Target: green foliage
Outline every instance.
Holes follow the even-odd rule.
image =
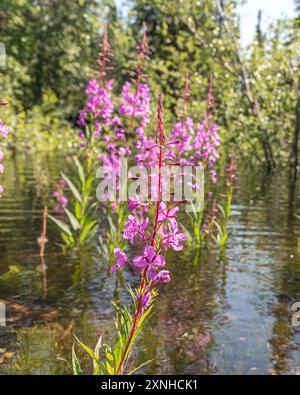
[[[100,254],[106,256],[106,258],[110,260],[114,256],[113,252],[115,247],[117,246],[122,249],[124,249],[126,245],[126,241],[122,237],[122,232],[126,218],[127,210],[127,204],[120,202],[116,207],[116,211],[112,213],[111,207],[108,206],[106,209],[105,215],[108,225],[105,233],[105,237],[99,235],[99,243],[98,250]]]
[[[72,247],[76,244],[78,245],[91,242],[95,236],[98,230],[98,221],[96,220],[97,216],[92,213],[96,208],[96,203],[93,198],[94,191],[93,187],[94,175],[93,173],[87,173],[77,157],[74,157],[75,168],[77,181],[77,185],[67,176],[63,173],[61,173],[62,177],[66,182],[71,193],[72,199],[71,198],[72,208],[64,208],[64,212],[69,223],[66,223],[48,214],[48,216],[60,229],[62,231],[61,236],[67,247]]]
[[[190,109],[192,113],[201,115],[205,110],[206,82],[210,74],[213,78],[213,90],[216,104],[215,121],[221,128],[225,149],[229,146],[236,145],[241,156],[255,162],[264,162],[270,167],[276,165],[294,164],[298,162],[296,153],[299,148],[300,115],[298,110],[300,101],[299,86],[299,26],[297,21],[279,21],[269,28],[267,34],[262,34],[259,22],[255,40],[247,52],[241,47],[236,1],[205,0],[200,2],[196,0],[182,0],[179,8],[177,0],[162,2],[158,0],[134,0],[130,20],[132,29],[136,29],[143,21],[147,21],[152,62],[151,72],[154,88],[157,92],[163,90],[166,94],[165,106],[175,113],[184,83],[185,70],[189,69],[191,81],[190,85],[191,95]]]
[[[78,106],[81,100],[81,93],[84,88],[84,81],[90,66],[95,58],[98,35],[101,19],[101,4],[95,0],[76,0],[65,3],[58,0],[30,1],[18,0],[9,1],[3,0],[0,6],[0,31],[1,39],[6,46],[8,55],[19,68],[17,74],[9,59],[7,72],[12,82],[19,89],[15,90],[16,99],[22,102],[24,108],[28,109],[37,104],[41,104],[44,92],[50,91],[58,98],[61,110],[68,114],[73,105]]]
[[[128,359],[131,354],[134,343],[144,326],[152,310],[152,305],[142,312],[137,322],[133,337],[131,333],[134,316],[127,306],[120,307],[115,304],[114,305],[116,313],[115,319],[116,333],[116,338],[113,348],[106,344],[102,344],[102,337],[100,337],[94,351],[82,342],[75,336],[77,341],[93,361],[93,375],[115,375],[120,373],[121,364],[123,364],[126,368]],[[72,360],[73,370],[75,375],[83,374],[82,370],[73,345],[72,354]],[[133,374],[144,366],[153,361],[150,360],[143,363],[137,367],[131,370],[126,374]],[[134,310],[136,312],[137,306],[135,295],[132,290],[128,289],[132,297]]]
[[[16,101],[13,97],[5,93],[4,99],[10,104],[2,108],[1,113],[1,117],[9,127],[11,131],[8,141],[17,152],[57,152],[63,150],[65,153],[74,151],[75,143],[73,137],[74,133],[68,121],[66,121],[58,109],[54,110],[53,107],[58,100],[52,95],[48,94],[44,96],[45,104],[41,105],[37,105],[28,110],[23,110],[21,103]],[[2,81],[0,72],[0,80]]]
[[[220,52],[228,61],[233,55],[230,44],[231,39],[222,29],[223,22],[218,14],[215,1],[209,0],[200,2],[196,0],[184,0],[180,2],[180,8],[175,0],[164,2],[157,0],[140,1],[138,0],[134,2],[132,13],[132,27],[136,29],[143,21],[147,21],[149,43],[151,54],[151,74],[157,91],[162,90],[165,94],[165,107],[175,112],[185,82],[184,76],[187,69],[190,75],[190,88],[191,92],[190,109],[193,114],[201,116],[205,109],[204,99],[206,95],[208,76],[214,75],[215,95],[218,103],[221,103],[224,90],[236,86],[235,77],[223,69],[216,57],[216,51]],[[234,1],[228,1],[228,17],[235,20]]]
[[[219,212],[221,212],[222,217],[221,217],[219,222],[214,220],[213,224],[216,226],[217,230],[217,234],[215,236],[212,232],[211,236],[215,242],[215,243],[221,247],[221,250],[224,250],[225,247],[229,236],[228,231],[228,225],[230,217],[231,211],[231,198],[230,198],[227,193],[227,204],[225,210],[224,209],[221,205],[218,205]]]
[[[200,249],[203,243],[204,239],[204,233],[202,227],[203,224],[204,208],[198,209],[193,203],[189,205],[194,206],[192,210],[192,211],[187,213],[189,220],[191,228],[191,232],[186,232],[189,236],[188,240],[195,248]]]
[[[71,150],[74,142],[66,119],[73,121],[84,100],[83,92],[87,79],[96,67],[95,60],[99,38],[104,22],[109,22],[109,39],[113,53],[112,64],[116,77],[116,89],[120,88],[127,74],[123,70],[132,71],[133,65],[131,54],[143,22],[147,22],[150,53],[150,82],[155,97],[162,90],[165,94],[165,124],[171,127],[173,116],[180,106],[185,72],[189,69],[191,94],[189,108],[195,119],[204,113],[208,77],[212,76],[215,101],[215,121],[220,125],[225,149],[229,146],[237,146],[241,156],[255,162],[265,162],[268,166],[292,164],[296,166],[298,162],[300,118],[299,69],[299,2],[295,0],[296,18],[292,20],[279,20],[269,27],[267,33],[262,31],[259,16],[254,40],[246,52],[241,46],[237,1],[204,0],[182,0],[178,8],[178,1],[134,0],[127,5],[128,18],[122,18],[114,1],[79,0],[68,2],[68,6],[58,0],[45,1],[3,0],[0,6],[0,33],[7,50],[7,69],[1,70],[1,85],[6,97],[10,101],[11,115],[8,124],[13,125],[14,133],[13,142],[18,147],[36,147],[36,141],[52,148],[63,147],[67,140]]]

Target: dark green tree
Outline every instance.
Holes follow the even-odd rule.
[[[25,109],[41,103],[44,95],[54,95],[63,112],[71,113],[81,100],[85,80],[96,54],[97,42],[102,19],[101,14],[101,7],[97,0],[68,0],[64,1],[56,0],[3,0],[0,4],[0,36],[6,47],[8,58],[8,68],[6,72],[9,76],[15,89],[13,89],[15,97],[22,103]]]

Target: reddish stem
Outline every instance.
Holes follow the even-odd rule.
[[[144,76],[143,72],[145,57],[146,59],[146,53],[148,46],[147,41],[147,37],[146,24],[144,23],[143,25],[144,29],[142,37],[142,40],[139,55],[138,53],[139,58],[139,62],[136,73],[135,86],[135,98],[136,98],[138,91],[139,86],[143,76]],[[127,136],[128,134],[129,136],[132,132],[135,114],[136,112],[136,99],[134,102],[133,108],[133,112],[128,130]]]
[[[40,242],[40,256],[43,257],[44,255],[46,239],[47,223],[47,206],[45,206],[43,210],[43,219],[42,232]]]
[[[110,61],[110,58],[112,55],[110,48],[110,46],[108,40],[108,25],[107,23],[104,27],[103,40],[101,44],[100,43],[101,52],[99,52],[99,58],[97,61],[100,67],[100,71],[99,73],[100,77],[100,81],[103,86],[105,85],[107,71],[112,68],[107,65]]]

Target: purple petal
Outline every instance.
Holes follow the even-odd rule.
[[[147,257],[149,261],[150,264],[155,257],[156,257],[156,253],[153,247],[152,246],[148,246],[147,249]]]
[[[152,267],[151,267],[148,269],[148,273],[147,271],[149,279],[152,281],[156,278],[157,274],[156,270]]]
[[[141,228],[143,229],[146,229],[149,223],[149,218],[147,218],[143,220],[141,224]]]
[[[155,266],[159,267],[163,267],[165,264],[165,258],[161,255],[157,255],[152,263]]]
[[[117,259],[117,263],[122,266],[124,266],[127,260],[127,257],[125,253],[121,249],[117,247],[117,248],[114,249],[114,253]]]
[[[142,269],[146,267],[148,263],[146,259],[145,260],[144,256],[139,256],[134,258],[132,264],[137,268]]]

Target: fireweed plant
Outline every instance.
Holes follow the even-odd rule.
[[[200,249],[207,234],[208,227],[205,221],[205,215],[209,202],[213,196],[213,192],[209,188],[217,183],[217,171],[216,167],[219,156],[218,149],[220,145],[220,138],[217,125],[213,121],[213,100],[211,79],[209,78],[207,100],[207,110],[206,115],[203,120],[195,120],[187,114],[189,91],[189,77],[187,72],[185,85],[182,97],[182,111],[178,116],[178,120],[175,124],[170,134],[169,141],[172,142],[179,141],[175,146],[171,144],[168,153],[169,158],[176,164],[182,166],[190,166],[194,167],[199,166],[204,170],[206,195],[200,209],[194,208],[188,215],[190,220],[191,230],[189,240],[196,248]],[[201,192],[196,184],[193,185],[195,196]]]
[[[4,123],[0,118],[0,137],[6,139],[8,135],[9,131],[8,127],[4,124]],[[4,154],[2,150],[0,148],[0,173],[1,175],[4,171],[4,167],[3,162]],[[4,192],[4,188],[2,184],[0,184],[0,199],[2,194]],[[0,102],[0,106],[4,106],[8,104],[9,103],[4,102]]]
[[[145,28],[137,54],[137,67],[130,80],[125,82],[119,95],[114,90],[114,80],[109,78],[111,53],[105,29],[97,62],[98,66],[95,77],[89,81],[85,91],[87,98],[84,109],[80,111],[78,119],[79,130],[78,134],[80,153],[74,160],[76,172],[75,181],[62,173],[62,180],[58,182],[56,190],[52,196],[56,199],[55,210],[60,218],[49,216],[62,229],[62,238],[68,246],[92,240],[98,230],[98,217],[107,222],[99,237],[101,256],[116,257],[110,262],[109,271],[113,273],[127,266],[137,273],[141,280],[136,290],[127,287],[133,301],[131,307],[115,305],[117,337],[113,347],[103,344],[100,338],[94,351],[78,340],[81,345],[93,359],[94,374],[117,374],[132,373],[130,358],[135,340],[142,329],[152,309],[158,293],[158,285],[170,282],[170,273],[165,268],[167,250],[181,251],[188,237],[188,233],[182,231],[178,222],[179,204],[187,201],[166,199],[168,180],[168,166],[176,166],[180,169],[179,174],[185,176],[185,165],[194,168],[201,167],[205,175],[206,194],[205,203],[200,210],[196,207],[189,214],[192,230],[190,240],[192,245],[198,248],[202,246],[205,236],[214,230],[218,212],[216,199],[212,197],[211,186],[217,183],[217,172],[216,167],[219,156],[218,149],[220,142],[218,127],[212,120],[212,92],[210,83],[207,98],[207,113],[203,120],[195,120],[187,114],[189,90],[186,82],[183,98],[183,110],[167,138],[165,134],[162,116],[162,94],[159,98],[157,109],[157,133],[153,137],[145,131],[150,122],[150,91],[144,71],[144,65],[147,58],[147,42]],[[94,182],[97,176],[96,171],[99,167],[113,169],[114,174],[120,177],[120,163],[123,159],[134,160],[136,165],[150,170],[155,167],[158,171],[147,175],[151,182],[151,197],[154,187],[156,195],[155,203],[146,201],[140,196],[130,197],[127,203],[117,199],[114,192],[107,191],[106,204],[97,202],[94,195]],[[75,375],[83,373],[73,346],[72,360]],[[195,197],[201,193],[201,188],[192,178],[189,182]],[[223,233],[227,228],[230,209],[224,217]],[[210,212],[206,201],[212,201]],[[230,197],[227,193],[228,205],[232,205]],[[119,182],[116,187],[120,191],[122,187]],[[68,187],[70,199],[65,195]]]
[[[61,175],[62,177],[56,185],[57,189],[52,195],[56,202],[53,210],[60,218],[48,214],[48,217],[61,229],[61,236],[65,244],[61,247],[74,247],[77,243],[78,245],[89,242],[94,238],[98,230],[98,224],[96,219],[94,219],[93,212],[96,208],[97,204],[92,200],[93,188],[93,184],[94,178],[92,173],[86,175],[84,168],[77,157],[73,158],[75,166],[77,178],[76,184],[62,172]],[[67,186],[72,195],[71,204],[65,193]],[[69,223],[65,223],[64,216],[67,218]]]
[[[222,251],[224,252],[229,235],[228,230],[228,226],[231,215],[231,208],[232,204],[233,192],[237,178],[236,173],[236,169],[233,151],[230,156],[230,162],[227,171],[226,189],[225,206],[219,205],[216,208],[216,202],[214,201],[212,217],[210,222],[211,226],[215,226],[217,228],[217,232],[216,236],[212,230],[211,234],[212,237],[218,245],[220,245]],[[222,221],[219,222],[217,219],[218,208],[222,215]]]
[[[147,203],[147,209],[142,211],[143,215],[137,215],[137,210],[143,205],[138,200],[130,199],[129,206],[131,213],[124,224],[122,238],[135,246],[135,251],[141,251],[131,258],[125,251],[117,245],[114,250],[116,261],[110,269],[110,274],[120,270],[126,266],[130,266],[138,275],[140,279],[138,288],[134,291],[128,288],[133,300],[132,308],[115,306],[116,310],[116,317],[117,337],[113,348],[106,345],[101,346],[101,338],[94,352],[79,340],[79,342],[92,358],[94,363],[94,374],[122,374],[135,372],[138,368],[129,370],[129,362],[135,340],[143,327],[153,307],[158,291],[159,286],[170,281],[170,272],[165,270],[166,262],[165,255],[168,249],[179,251],[183,249],[183,244],[187,237],[180,229],[176,219],[179,208],[174,206],[174,202],[163,201],[163,169],[165,165],[166,155],[169,145],[166,141],[163,120],[163,97],[161,93],[158,100],[157,113],[157,136],[155,145],[149,148],[153,161],[158,165],[158,170],[155,176],[156,194],[156,202]],[[75,374],[82,374],[82,369],[73,347],[73,366]],[[149,362],[148,360],[142,366]]]
[[[79,158],[75,159],[75,181],[62,174],[72,195],[67,208],[65,204],[67,197],[58,190],[54,192],[54,197],[62,207],[66,221],[49,216],[61,229],[63,238],[67,246],[73,246],[77,243],[84,243],[93,239],[95,232],[99,234],[99,252],[110,259],[115,245],[126,246],[121,235],[128,209],[125,203],[106,193],[109,204],[96,203],[94,193],[94,184],[96,177],[96,167],[103,166],[114,170],[114,174],[119,175],[121,160],[134,158],[136,164],[149,168],[155,165],[155,158],[152,154],[155,149],[155,139],[149,137],[146,130],[150,120],[150,90],[147,81],[147,75],[144,71],[148,50],[146,31],[144,27],[141,43],[137,48],[137,57],[135,71],[131,73],[132,78],[124,83],[120,94],[114,93],[114,80],[109,77],[112,69],[110,65],[112,55],[107,36],[107,28],[105,28],[97,62],[98,66],[93,79],[89,80],[86,90],[87,98],[85,107],[79,112],[78,123],[79,129],[78,134],[80,151]],[[190,225],[186,231],[189,236],[189,244],[200,250],[206,239],[211,239],[211,232],[215,231],[219,234],[213,240],[222,245],[224,240],[219,231],[228,220],[224,214],[217,222],[208,208],[214,203],[212,188],[217,182],[217,167],[219,155],[220,138],[217,125],[213,121],[213,99],[211,78],[208,83],[207,110],[202,119],[194,119],[188,114],[189,78],[187,73],[182,102],[182,109],[169,135],[165,154],[171,165],[196,167],[201,166],[205,175],[205,196],[201,210],[195,208],[189,213]],[[98,232],[98,217],[107,222]],[[202,192],[194,184],[195,197]],[[148,206],[139,204],[141,214]],[[132,198],[131,205],[136,204]],[[215,223],[213,227],[212,219]]]
[[[86,233],[87,227],[91,226],[92,220],[86,213],[86,202],[95,200],[93,184],[96,178],[96,170],[100,166],[114,169],[115,173],[119,176],[120,160],[130,158],[133,150],[139,150],[146,140],[145,129],[150,120],[150,90],[148,85],[145,81],[147,76],[144,72],[144,65],[147,58],[148,47],[145,26],[143,32],[141,44],[137,47],[136,71],[132,72],[130,81],[126,81],[122,87],[120,96],[113,91],[114,80],[109,78],[112,67],[110,66],[112,53],[108,41],[106,26],[97,61],[97,68],[94,79],[89,80],[85,92],[87,96],[85,107],[79,112],[78,125],[80,129],[78,133],[80,153],[75,166],[77,182],[72,182],[65,174],[63,177],[73,195],[71,201],[77,201],[74,210],[63,208],[71,226],[66,227],[62,221],[55,221],[63,231],[62,235],[65,241],[70,239],[70,246],[76,238],[73,225],[86,237],[81,237],[81,241],[86,241],[91,230],[93,237],[96,224]],[[114,245],[122,242],[119,231],[123,227],[127,209],[126,205],[122,202],[116,200],[110,204],[100,204],[103,216],[107,221],[105,232],[100,232],[99,240],[101,254],[106,253],[109,257],[113,253]],[[55,191],[54,197],[60,196],[60,191]],[[88,224],[84,223],[88,217]],[[111,200],[111,195],[106,197]]]

